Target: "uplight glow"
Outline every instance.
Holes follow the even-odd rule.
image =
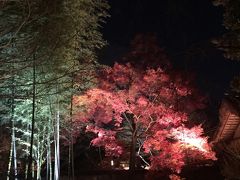
[[[176,139],[180,141],[181,142],[183,146],[193,148],[199,149],[197,150],[204,152],[208,152],[208,149],[206,149],[207,139],[200,136],[198,133],[194,132],[194,130],[190,130],[183,128],[185,129],[178,129],[173,131],[172,133]]]
[[[203,139],[201,138],[196,138],[184,136],[181,136],[176,138],[181,141],[183,143],[188,145],[189,146],[195,147],[196,148],[201,151],[206,152],[208,151],[205,149],[204,148],[204,143],[205,143]]]

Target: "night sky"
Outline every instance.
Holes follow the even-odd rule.
[[[222,17],[223,11],[221,8],[213,6],[210,0],[151,0],[108,0],[111,7],[109,12],[111,16],[103,26],[103,35],[109,44],[105,50],[103,57],[101,57],[101,62],[110,65],[116,61],[128,51],[129,43],[137,33],[156,33],[160,47],[164,48],[175,67],[187,71],[194,72],[197,78],[196,80],[200,89],[210,97],[210,103],[215,111],[217,111],[225,92],[228,91],[229,83],[233,76],[240,72],[240,63],[224,59],[222,52],[218,50],[212,45],[211,40],[222,35],[226,31],[222,25]]]

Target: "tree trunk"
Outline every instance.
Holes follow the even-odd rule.
[[[11,173],[10,175],[11,171],[12,157],[13,152],[12,154],[13,150],[13,144],[11,140],[11,145],[10,149],[9,158],[8,169],[7,176],[7,180],[9,180]]]
[[[12,139],[10,151],[9,161],[8,168],[8,175],[7,180],[9,180],[9,178],[11,174],[11,168],[13,162],[13,169],[14,175],[14,179],[17,180],[17,166],[16,151],[16,145],[15,140],[16,142],[15,135],[15,131],[14,122],[12,122]]]
[[[132,172],[135,170],[136,162],[136,147],[137,139],[136,126],[136,122],[135,124],[134,120],[132,120],[132,136],[131,143],[130,152],[129,167],[129,171]]]
[[[47,141],[47,174],[46,172],[47,176],[46,174],[47,178],[45,179],[49,180],[52,180],[52,170],[51,155],[51,148],[50,137],[50,133]]]
[[[36,163],[37,167],[37,174],[36,172],[37,176],[37,180],[40,180],[41,178],[41,154],[40,156],[41,152],[41,144],[40,139],[38,134],[37,137],[37,144],[36,148],[37,152],[37,158],[35,159],[37,159]]]
[[[129,171],[134,171],[136,166],[136,145],[137,139],[136,135],[133,135],[132,137],[130,150],[130,154],[129,167]]]
[[[46,180],[50,179],[49,178],[49,140],[47,140],[47,151],[46,164]]]
[[[11,173],[11,167],[13,161],[13,167],[14,179],[17,180],[17,167],[16,150],[16,146],[15,129],[15,121],[14,117],[15,109],[15,85],[14,70],[15,64],[13,61],[11,69],[12,82],[11,95],[11,113],[12,131],[12,136],[11,145],[9,161],[8,174],[7,180],[8,179]]]
[[[25,179],[27,179],[28,171],[28,162],[26,162],[25,169]],[[30,132],[30,124],[27,124],[27,132],[31,133]],[[28,144],[29,140],[29,136],[27,136],[26,141]],[[29,152],[29,146],[25,147],[27,148],[27,152]]]
[[[55,132],[55,141],[54,139],[55,147],[55,164],[54,168],[55,166],[54,171],[54,180],[59,180],[60,176],[59,178],[60,174],[60,161],[59,146],[59,120],[60,116],[59,111],[59,106],[57,111],[56,118],[56,123],[55,127],[56,125]]]
[[[12,134],[13,138],[12,136],[13,150],[13,165],[14,169],[13,167],[14,173],[14,179],[17,180],[17,165],[16,150],[16,141],[15,134],[15,130],[14,119],[13,121],[13,136]]]
[[[71,138],[70,136],[71,140],[71,154],[70,152],[71,156],[71,160],[72,176],[72,180],[76,179],[75,178],[74,165],[74,152],[73,137],[72,131],[73,125],[73,117],[72,119],[73,113],[73,92],[71,95],[71,105],[70,110],[71,126]],[[72,74],[72,76],[72,90],[73,88],[74,81],[73,76]]]
[[[53,175],[52,171],[52,167],[51,154],[51,148],[49,145],[49,150],[50,148],[49,153],[50,153],[49,158],[50,159],[49,162],[49,180],[52,180],[52,173]]]
[[[31,137],[30,152],[28,162],[28,171],[27,180],[31,180],[32,179],[31,175],[31,169],[33,160],[33,149],[34,133],[35,117],[35,103],[36,97],[35,99],[36,87],[36,67],[35,56],[33,56],[33,84],[32,95],[33,93],[32,98],[32,116],[31,133]],[[35,170],[33,169],[32,169],[33,172]]]
[[[32,172],[31,170],[32,174],[31,180],[32,178],[32,180],[35,179],[35,170],[33,169],[35,169],[34,165],[35,166],[33,161],[31,166]]]
[[[41,178],[40,174],[41,170],[41,166],[39,161],[38,159],[36,164],[37,166],[37,173],[36,171],[37,180],[40,180]]]
[[[53,115],[52,111],[51,100],[49,102],[50,106],[49,107],[49,113],[51,114],[49,114],[51,118],[49,118],[48,127],[48,133],[47,148],[47,159],[48,161],[47,166],[48,164],[47,173],[47,178],[45,179],[49,180],[52,180],[52,160],[51,156],[52,158],[51,149],[51,139],[52,131],[51,127],[53,126],[52,123],[53,122],[52,119],[52,113]]]

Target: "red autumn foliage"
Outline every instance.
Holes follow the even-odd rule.
[[[173,69],[162,49],[156,45],[156,38],[152,35],[144,37],[138,34],[132,43],[132,50],[121,60],[122,64],[115,63],[112,68],[108,67],[101,70],[98,77],[99,83],[96,88],[88,90],[82,95],[74,97],[74,110],[75,108],[74,121],[77,132],[80,126],[85,126],[86,132],[91,132],[97,135],[92,141],[92,146],[104,147],[106,156],[121,156],[125,153],[130,154],[130,168],[135,167],[136,154],[145,163],[150,165],[150,168],[155,170],[162,169],[166,169],[178,174],[189,159],[200,160],[216,160],[215,155],[207,141],[207,137],[203,136],[203,130],[201,126],[190,126],[189,119],[190,114],[196,110],[205,108],[205,99],[192,84],[194,78],[189,74],[185,75]],[[178,179],[178,175],[171,175],[170,179]]]
[[[120,156],[126,151],[130,151],[128,148],[129,144],[134,147],[135,153],[142,158],[147,158],[145,163],[149,162],[152,169],[168,169],[174,172],[179,173],[189,158],[202,160],[207,159],[216,160],[215,155],[203,134],[203,129],[199,126],[195,126],[191,128],[187,128],[189,114],[195,110],[204,107],[204,100],[191,85],[192,84],[179,74],[169,74],[167,71],[160,68],[143,70],[128,64],[120,64],[116,63],[112,68],[107,67],[100,72],[98,88],[88,90],[85,94],[74,97],[75,111],[75,123],[76,127],[82,124],[86,126],[86,131],[94,133],[98,136],[92,140],[92,145],[104,147],[107,156]]]

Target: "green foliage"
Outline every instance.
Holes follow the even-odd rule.
[[[224,55],[226,58],[240,62],[240,1],[238,0],[214,0],[214,5],[218,6],[222,6],[224,10],[223,19],[223,24],[227,30],[227,32],[221,37],[214,40],[213,41],[217,48],[224,51]],[[232,80],[231,85],[230,95],[231,97],[239,99],[240,91],[240,76],[238,75]]]
[[[214,4],[218,6],[220,6],[221,5],[224,9],[223,20],[223,24],[228,31],[220,38],[214,40],[213,43],[220,49],[224,51],[224,54],[226,58],[240,61],[240,1],[238,0],[214,0]]]
[[[0,123],[10,125],[12,120],[15,122],[17,135],[17,145],[22,157],[28,156],[31,136],[31,126],[33,111],[31,111],[35,105],[35,114],[33,156],[35,160],[44,163],[46,150],[48,148],[47,141],[53,137],[56,115],[59,110],[61,119],[68,118],[70,113],[69,105],[71,102],[73,92],[86,89],[94,84],[94,78],[93,78],[97,56],[97,50],[103,47],[106,43],[103,39],[100,31],[101,25],[108,15],[107,10],[109,7],[105,0],[43,0],[21,1],[8,1],[1,6],[0,13],[0,119]],[[80,77],[81,80],[75,81],[75,77]],[[35,104],[33,104],[33,95],[35,95]],[[34,70],[36,76],[34,78]]]

